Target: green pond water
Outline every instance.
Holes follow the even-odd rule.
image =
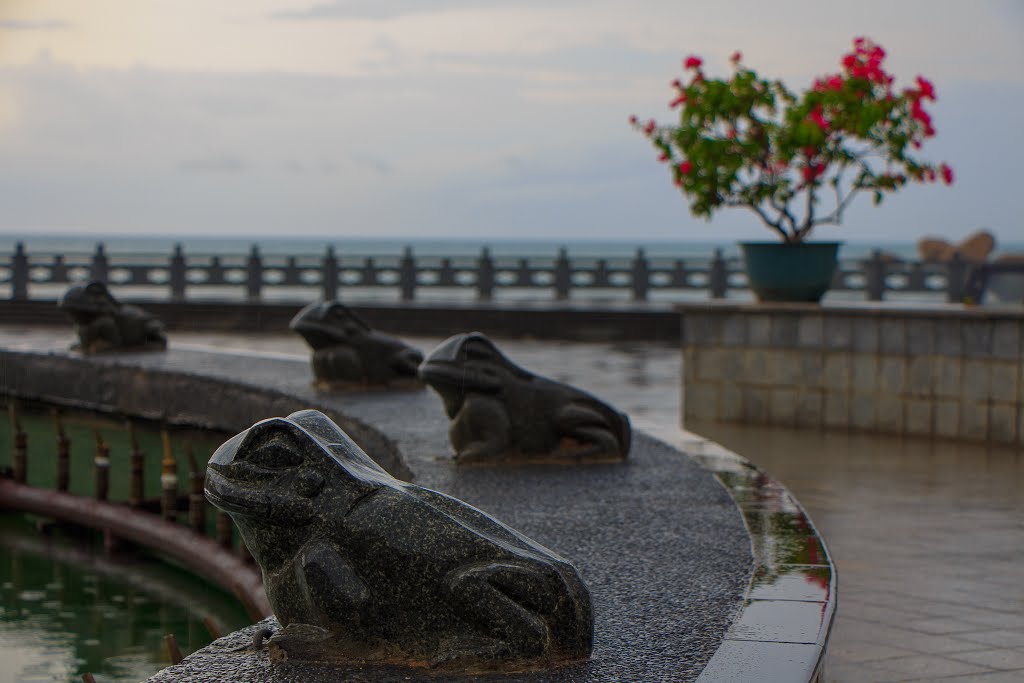
[[[139,681],[169,664],[163,636],[174,634],[184,655],[208,644],[213,638],[204,621],[210,621],[225,634],[251,623],[239,601],[190,573],[140,551],[106,555],[100,534],[70,532],[51,526],[40,532],[41,521],[19,513],[0,513],[0,683],[81,681],[82,674],[91,671],[99,682]],[[130,444],[123,420],[77,412],[61,413],[71,444],[70,492],[90,496],[94,490],[95,430],[99,429],[111,449],[110,500],[127,500]],[[52,488],[55,483],[56,441],[52,417],[41,406],[22,405],[20,420],[28,436],[28,483]],[[170,432],[182,488],[187,487],[189,466],[184,455],[187,442],[202,465],[226,436],[222,434],[181,429]],[[136,436],[145,455],[145,491],[148,498],[158,498],[160,490],[161,439],[157,425],[135,422]],[[0,469],[12,464],[13,430],[7,418],[0,422]]]

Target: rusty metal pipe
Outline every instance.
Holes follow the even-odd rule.
[[[162,519],[154,515],[114,504],[51,490],[38,489],[6,480],[0,480],[0,507],[58,519],[98,529],[108,529],[122,539],[148,547],[176,561],[235,595],[244,604],[252,619],[257,620],[270,615],[272,611],[266,597],[259,568],[247,563],[233,553],[224,549],[214,540],[199,536],[186,527]]]
[[[133,424],[130,420],[126,423],[131,446],[130,463],[129,505],[134,508],[138,508],[142,506],[144,499],[144,454],[141,450],[135,432]]]
[[[98,430],[96,432],[96,452],[94,460],[95,472],[95,498],[100,501],[107,501],[109,493],[110,459],[110,450],[109,446],[105,441]]]
[[[54,409],[53,413],[57,437],[56,482],[57,490],[66,492],[69,488],[70,472],[70,453],[71,443],[69,438],[66,433],[58,410]]]
[[[186,453],[190,466],[189,520],[191,528],[200,534],[204,533],[206,525],[206,502],[204,491],[205,472],[200,470],[190,444],[186,444]]]
[[[9,415],[14,436],[13,471],[14,480],[19,483],[25,483],[27,480],[27,435],[22,428],[18,415],[17,407],[13,399],[8,406]]]

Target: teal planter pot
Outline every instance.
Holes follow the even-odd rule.
[[[818,302],[829,288],[837,265],[839,242],[815,242],[792,245],[779,242],[741,242],[740,246],[743,254],[750,288],[761,301]]]

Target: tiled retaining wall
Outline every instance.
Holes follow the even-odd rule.
[[[927,307],[707,304],[681,307],[683,358],[683,420],[705,420],[815,428],[830,428],[961,439],[969,441],[1024,445],[1024,310],[1007,308]]]

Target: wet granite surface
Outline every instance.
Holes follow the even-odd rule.
[[[326,394],[314,390],[308,364],[288,358],[243,356],[173,348],[163,354],[121,354],[89,358],[108,376],[141,368],[174,377],[214,378],[268,396],[268,407],[282,394],[310,407],[346,416],[386,434],[402,454],[416,484],[450,494],[489,513],[573,562],[590,588],[595,612],[594,652],[589,663],[564,670],[502,675],[499,679],[517,681],[695,680],[720,643],[741,605],[752,567],[749,537],[734,502],[712,475],[679,451],[644,434],[636,432],[629,461],[585,466],[551,465],[455,466],[446,433],[448,422],[439,398],[427,391]],[[343,672],[301,668],[271,669],[265,652],[225,652],[251,640],[251,633],[239,632],[219,641],[150,679],[155,682],[203,680],[207,681],[440,680],[426,671],[353,668]],[[37,342],[24,352],[47,353]],[[68,355],[54,344],[53,354]]]

